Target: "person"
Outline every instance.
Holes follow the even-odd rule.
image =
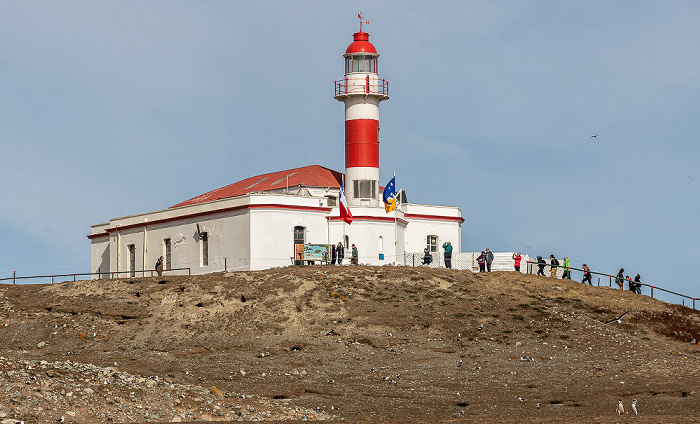
[[[634,292],[637,294],[641,294],[641,279],[640,274],[637,274],[634,279],[635,284],[635,288]]]
[[[564,265],[565,269],[562,279],[567,278],[571,280],[570,262],[568,258],[568,257],[565,256],[564,261]]]
[[[537,275],[545,276],[544,271],[545,265],[546,267],[546,261],[542,258],[543,257],[539,255],[537,256],[537,260],[538,268]]]
[[[589,270],[589,267],[585,264],[583,264],[582,267],[584,272],[583,276],[582,283],[585,283],[587,281],[589,285],[592,285],[591,278],[591,274]]]
[[[482,251],[480,255],[480,256],[477,257],[477,261],[479,266],[479,270],[480,272],[484,272],[485,270],[486,256],[485,251]]]
[[[431,264],[432,260],[432,256],[427,248],[424,249],[423,265],[429,266]]]
[[[358,265],[358,250],[354,244],[352,244],[352,248],[351,253],[352,254],[351,263],[355,265]]]
[[[632,279],[628,276],[625,277],[628,283],[628,290],[634,292],[632,293],[636,293],[635,286],[635,284]]]
[[[453,247],[451,246],[451,242],[447,242],[443,244],[444,253],[444,257],[445,267],[447,268],[451,268],[451,260]]]
[[[489,249],[490,248],[486,248],[486,261],[487,271],[490,272],[491,272],[491,265],[494,259],[494,255],[493,254]]]
[[[616,284],[618,285],[620,290],[623,290],[624,286],[624,268],[621,268],[617,275],[615,279]]]
[[[518,251],[517,255],[516,253],[513,253],[512,259],[515,261],[514,267],[515,269],[515,271],[520,271],[521,255]]]
[[[342,265],[342,262],[344,258],[344,248],[342,242],[339,242],[337,246],[336,252],[337,254],[337,261],[338,265]]]
[[[550,256],[550,260],[551,270],[550,274],[552,278],[557,278],[557,267],[559,266],[559,262],[552,253]]]
[[[331,265],[333,265],[336,263],[337,255],[337,250],[335,245],[333,243],[331,246]]]
[[[157,271],[158,276],[162,276],[163,270],[163,256],[160,256],[157,261],[155,267],[156,273]]]

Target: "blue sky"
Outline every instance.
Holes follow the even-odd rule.
[[[88,271],[90,262],[89,226],[116,217],[165,208],[201,193],[257,174],[313,164],[343,171],[343,105],[333,99],[333,81],[343,76],[343,53],[358,28],[358,11],[371,23],[365,27],[380,55],[379,76],[390,81],[390,99],[381,105],[381,178],[384,185],[395,171],[397,186],[405,188],[412,203],[460,205],[464,217],[463,250],[521,251],[532,255],[571,257],[576,267],[585,262],[594,270],[613,273],[621,267],[646,282],[700,297],[700,284],[694,276],[699,247],[700,77],[700,57],[695,53],[700,34],[700,3],[692,1],[447,1],[431,4],[421,1],[294,2],[70,1],[37,2],[24,0],[0,2],[0,138],[2,145],[0,224],[0,276]]]

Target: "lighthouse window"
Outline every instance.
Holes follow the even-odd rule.
[[[354,180],[354,198],[376,198],[376,181],[372,180]]]
[[[346,73],[357,72],[366,72],[377,73],[377,57],[369,55],[357,55],[346,58]]]

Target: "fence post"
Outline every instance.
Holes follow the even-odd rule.
[[[188,275],[191,275],[191,268],[188,268]]]
[[[13,285],[16,285],[16,271],[13,271]]]
[[[76,280],[76,274],[73,274],[74,279],[74,283]]]
[[[600,287],[600,277],[598,277],[598,287]]]
[[[693,298],[693,309],[695,309],[695,302],[696,298]]]
[[[52,275],[51,279],[52,277],[52,285],[54,282],[54,276]]]
[[[654,298],[653,289],[654,291],[654,286],[650,286],[651,288],[651,296],[649,297]]]
[[[609,287],[612,287],[612,277],[611,275],[609,276],[610,280],[609,283]]]
[[[225,256],[225,272],[227,272],[227,259]]]
[[[102,268],[98,267],[98,279],[101,279],[101,269]]]

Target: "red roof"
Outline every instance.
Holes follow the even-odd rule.
[[[369,34],[364,32],[358,32],[353,34],[354,38],[354,42],[350,44],[346,50],[346,54],[355,53],[371,53],[376,54],[377,52],[375,48],[369,41]]]
[[[304,186],[340,188],[343,174],[318,165],[312,165],[304,167],[258,175],[208,192],[172,206],[173,208],[244,195],[249,193],[282,189],[287,187]]]

